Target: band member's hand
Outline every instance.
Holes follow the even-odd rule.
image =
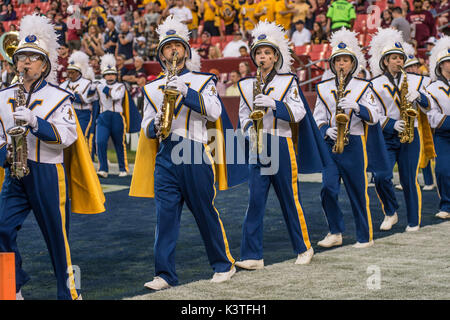
[[[14,118],[17,120],[23,121],[32,128],[35,128],[37,125],[37,118],[30,109],[24,107],[20,107],[16,109],[16,110],[13,114]]]
[[[347,110],[353,110],[357,113],[359,113],[360,109],[359,105],[354,101],[351,100],[347,98],[342,98],[339,103],[339,105],[342,109]]]
[[[409,91],[406,95],[406,99],[411,103],[415,102],[414,101],[420,97],[420,93],[416,90],[409,90]]]
[[[399,132],[403,132],[405,128],[405,121],[403,120],[397,120],[394,124],[394,129]]]
[[[156,115],[155,114],[154,125],[154,129],[158,138],[159,138],[160,133],[160,129],[162,118],[163,115],[161,111],[158,111]]]
[[[276,105],[275,100],[267,95],[261,94],[260,94],[256,96],[254,102],[255,106],[260,107],[267,107],[272,109],[276,109]]]
[[[329,137],[334,141],[336,141],[337,137],[337,127],[331,127],[327,129],[326,134]]]
[[[186,96],[188,91],[188,87],[183,80],[176,76],[175,76],[168,82],[167,86],[170,86],[175,88],[184,96]]]

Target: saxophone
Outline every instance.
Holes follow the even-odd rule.
[[[15,125],[7,130],[7,134],[11,137],[11,143],[8,149],[10,152],[10,163],[11,161],[10,173],[13,178],[20,179],[29,174],[29,168],[27,164],[28,153],[27,146],[27,133],[26,122],[19,120],[15,120]],[[26,104],[25,91],[23,83],[23,73],[20,73],[18,77],[18,88],[15,92],[15,104],[13,104],[13,112],[18,107],[25,106]]]
[[[253,105],[252,111],[249,116],[249,117],[253,122],[256,133],[256,143],[257,153],[260,154],[263,148],[263,119],[265,112],[264,108]],[[253,85],[253,98],[262,93],[262,88],[263,82],[262,78],[261,69],[263,63],[261,62],[257,69],[256,76],[256,80]]]
[[[333,153],[337,153],[339,154],[343,152],[345,145],[347,145],[349,141],[348,138],[348,130],[347,126],[349,121],[349,117],[342,108],[338,106],[340,100],[344,97],[344,93],[345,77],[343,69],[340,69],[339,73],[338,82],[338,86],[336,104],[336,113],[335,120],[337,128],[337,137],[334,145],[332,151]]]
[[[179,94],[177,90],[172,87],[168,87],[167,84],[177,73],[177,67],[178,53],[179,52],[175,51],[172,58],[172,63],[171,68],[168,67],[166,86],[165,85],[163,103],[161,109],[162,115],[161,124],[159,130],[159,135],[162,140],[166,139],[170,134],[175,105]]]
[[[411,143],[414,139],[414,129],[415,119],[418,115],[418,111],[414,108],[412,103],[407,100],[406,96],[408,92],[407,74],[404,68],[400,68],[401,72],[402,72],[404,77],[400,89],[400,119],[405,122],[405,129],[401,132],[399,132],[400,143]]]

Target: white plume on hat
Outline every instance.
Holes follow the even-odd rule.
[[[287,73],[291,72],[291,66],[293,62],[289,46],[290,45],[290,41],[283,27],[273,22],[260,21],[255,27],[252,31],[253,42],[250,53],[252,60],[256,64],[254,55],[256,50],[259,46],[270,46],[277,50],[280,57],[279,58],[275,66],[277,72],[282,73]]]
[[[20,23],[19,40],[19,44],[14,54],[14,55],[20,52],[34,52],[39,53],[45,56],[47,61],[50,65],[50,70],[47,70],[46,81],[56,84],[57,82],[57,78],[58,50],[60,46],[57,41],[58,36],[54,28],[54,26],[48,18],[44,16],[34,15],[28,15],[23,17]]]
[[[117,74],[116,64],[116,60],[113,54],[109,53],[104,55],[101,58],[100,67],[102,75],[109,74]]]
[[[340,55],[351,55],[356,59],[354,68],[352,74],[357,75],[361,70],[366,68],[367,62],[361,48],[357,37],[357,33],[343,28],[337,31],[332,34],[330,39],[330,43],[332,47],[332,53],[330,57],[330,67],[333,69],[331,66],[331,60]]]
[[[187,25],[182,22],[176,16],[170,15],[165,19],[163,23],[159,25],[156,31],[159,36],[159,43],[156,56],[162,67],[164,68],[165,66],[160,59],[160,56],[163,46],[169,42],[174,41],[178,41],[182,43],[185,47],[186,51],[188,55],[188,59],[190,59],[192,54],[190,45],[189,44],[190,37],[190,33]]]
[[[383,73],[384,66],[382,65],[382,61],[385,56],[389,54],[396,53],[403,54],[406,61],[406,55],[403,49],[403,37],[401,31],[396,30],[392,28],[387,28],[385,29],[379,28],[377,32],[373,37],[370,43],[370,47],[369,51],[370,57],[369,62],[371,70],[372,76],[377,76]]]
[[[195,48],[192,48],[191,51],[191,58],[186,61],[186,68],[191,71],[200,72],[201,70],[201,58],[198,52]]]
[[[80,72],[85,79],[86,77],[86,73],[88,72],[89,64],[89,56],[85,53],[81,51],[74,51],[70,56],[68,60],[68,63],[67,70],[76,70]]]
[[[444,36],[438,40],[436,44],[431,51],[431,55],[429,60],[430,66],[430,75],[433,81],[437,79],[437,76],[440,76],[441,74],[439,70],[439,64],[444,61],[450,60],[450,36]]]

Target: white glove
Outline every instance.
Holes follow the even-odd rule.
[[[329,136],[334,142],[337,138],[337,127],[331,127],[326,130],[326,135]]]
[[[409,90],[409,91],[406,95],[406,99],[411,103],[413,102],[420,97],[420,93],[416,90]]]
[[[267,107],[272,109],[276,109],[276,105],[275,100],[267,95],[261,94],[260,94],[256,96],[254,100],[254,105],[258,107]]]
[[[158,111],[156,115],[155,114],[154,122],[154,126],[157,137],[159,138],[160,132],[160,127],[163,114],[161,111]]]
[[[185,82],[181,80],[178,76],[174,76],[167,84],[168,87],[173,87],[181,93],[184,97],[186,96],[188,91],[188,87],[185,83]]]
[[[27,125],[34,129],[37,125],[37,118],[30,109],[23,107],[18,107],[14,113],[13,111],[13,115],[16,120],[20,120],[26,122],[26,126]]]
[[[351,100],[347,98],[343,98],[339,101],[339,105],[342,109],[347,110],[353,110],[357,113],[359,113],[360,109],[359,105],[354,101]]]
[[[402,132],[405,128],[405,121],[401,120],[397,120],[394,124],[394,129],[399,132]]]
[[[254,126],[250,126],[250,128],[248,130],[249,140],[250,144],[250,148],[252,152],[255,152],[256,150],[257,134],[255,129]]]

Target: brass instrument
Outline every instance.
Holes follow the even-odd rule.
[[[161,140],[166,139],[169,135],[171,130],[171,126],[174,113],[174,110],[177,98],[180,93],[176,89],[172,87],[168,87],[167,84],[177,73],[177,67],[178,53],[179,52],[175,51],[172,58],[172,64],[170,69],[168,65],[167,80],[166,85],[164,91],[164,96],[163,103],[161,108],[162,114],[161,124],[159,130],[159,135]]]
[[[7,130],[7,134],[11,137],[11,143],[9,149],[11,153],[10,157],[11,161],[10,173],[13,178],[20,179],[29,174],[29,169],[27,163],[28,156],[27,141],[27,133],[26,122],[19,120],[15,120],[15,125]],[[23,73],[20,73],[18,77],[18,87],[14,94],[15,98],[14,111],[19,107],[26,106],[25,90],[23,84]]]
[[[400,89],[400,119],[405,122],[405,127],[403,131],[399,133],[400,143],[411,143],[414,139],[414,129],[415,119],[418,115],[418,111],[414,107],[412,103],[408,101],[406,97],[408,90],[407,74],[404,68],[400,68],[401,72],[402,72],[404,77]]]
[[[15,31],[10,31],[12,32],[6,32],[0,36],[0,53],[8,63],[13,64],[12,57],[19,44],[19,33]]]
[[[340,69],[338,77],[338,86],[336,104],[336,113],[335,120],[337,128],[337,137],[334,145],[332,151],[333,153],[337,153],[339,154],[343,152],[345,145],[347,145],[349,141],[348,138],[348,130],[347,126],[349,122],[349,117],[342,108],[338,106],[340,100],[344,97],[344,93],[345,77],[343,69]]]
[[[252,121],[253,119],[253,123],[256,133],[256,150],[258,154],[262,153],[263,145],[263,119],[265,112],[265,107],[258,107],[254,105],[249,117]],[[261,71],[261,67],[263,66],[263,61],[257,68],[256,76],[256,80],[253,86],[253,100],[258,95],[262,93],[262,87],[263,83]]]

